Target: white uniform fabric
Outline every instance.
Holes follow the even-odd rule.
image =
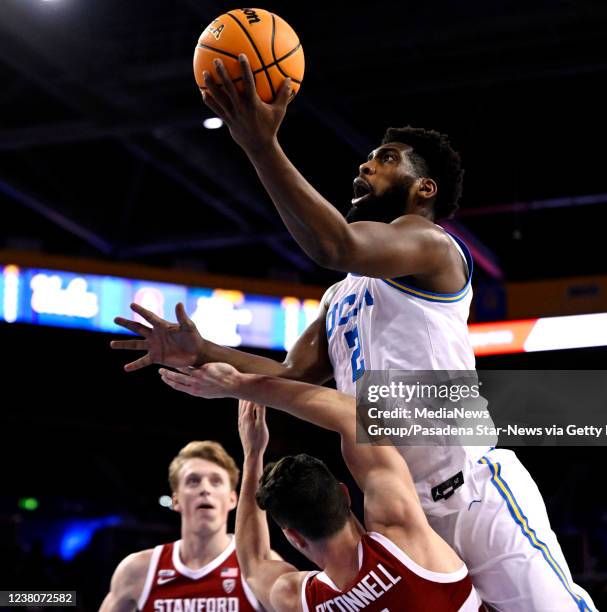
[[[418,370],[473,371],[475,367],[475,356],[469,340],[467,322],[472,295],[471,282],[473,263],[467,247],[453,239],[468,267],[468,279],[463,289],[455,294],[436,294],[414,288],[397,279],[380,279],[349,274],[338,286],[329,305],[327,317],[328,350],[338,390],[356,396],[356,381],[364,371]],[[466,482],[466,473],[491,446],[398,446],[410,469],[423,507],[427,514],[444,514],[467,506],[471,500],[464,486],[447,500],[432,501],[431,489],[449,479],[461,470]]]
[[[472,581],[484,602],[491,605],[493,609],[511,612],[563,612],[581,610],[596,610],[590,596],[574,582],[555,534],[551,529],[544,501],[534,480],[512,451],[504,449],[491,449],[477,464],[475,469],[469,473],[468,485],[476,497],[465,510],[440,517],[428,516],[430,524],[456,551],[467,564]]]
[[[498,610],[518,611],[587,610],[595,609],[588,595],[574,584],[555,536],[551,529],[541,495],[529,474],[511,451],[494,450],[489,446],[398,446],[412,474],[421,503],[433,526],[460,555],[468,566],[474,583],[484,601]],[[475,370],[475,360],[468,333],[467,322],[472,295],[471,282],[473,267],[471,255],[463,242],[451,236],[467,264],[469,273],[466,285],[456,294],[435,294],[415,287],[399,279],[379,279],[350,274],[338,284],[329,304],[326,322],[329,354],[338,391],[356,396],[356,380],[367,370]],[[463,472],[464,482],[448,499],[432,500],[431,489],[459,472]],[[527,521],[517,518],[515,506],[499,477],[493,478],[492,471],[507,472],[507,484],[519,499],[531,500],[525,509]],[[491,467],[491,455],[503,461],[500,468]]]
[[[461,243],[469,272],[466,286],[456,294],[436,294],[413,288],[400,280],[375,278],[350,274],[340,282],[330,303],[327,315],[327,332],[330,356],[338,389],[345,393],[355,394],[356,371],[360,371],[360,364],[364,361],[364,370],[475,370],[475,359],[468,332],[467,324],[472,296],[471,282],[472,272],[472,260],[466,247]],[[359,341],[360,355],[354,370],[352,364],[352,350],[344,336],[356,328]]]

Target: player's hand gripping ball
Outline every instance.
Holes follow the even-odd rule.
[[[255,80],[256,90],[263,101],[269,103],[273,102],[283,79],[291,77],[291,98],[297,93],[303,79],[305,64],[303,49],[295,31],[280,17],[266,10],[248,8],[229,11],[211,22],[201,35],[194,53],[193,63],[196,82],[201,91],[206,90],[202,72],[207,71],[212,75],[216,82],[220,81],[212,61],[217,58],[221,59],[237,89],[242,92],[242,74],[238,56],[243,53],[248,57]]]

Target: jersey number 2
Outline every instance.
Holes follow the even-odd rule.
[[[355,382],[361,377],[365,370],[365,366],[364,359],[360,359],[361,355],[360,343],[357,326],[344,333],[347,344],[349,348],[354,349],[351,356],[352,374],[352,381]]]

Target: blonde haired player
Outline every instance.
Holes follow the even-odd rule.
[[[173,367],[196,366],[211,362],[228,362],[242,372],[267,374],[322,384],[333,376],[340,391],[354,396],[355,382],[367,370],[410,370],[472,371],[476,364],[468,336],[467,321],[471,299],[472,260],[466,246],[435,223],[455,213],[461,196],[463,175],[460,158],[444,134],[419,128],[388,129],[380,145],[370,152],[354,181],[354,199],[346,219],[307,182],[282,151],[277,135],[286,111],[290,82],[284,81],[273,105],[264,103],[255,92],[254,79],[246,57],[240,57],[245,92],[239,94],[219,59],[216,67],[220,84],[207,73],[204,100],[226,123],[233,138],[246,153],[291,235],[308,255],[320,265],[348,275],[324,295],[319,318],[307,328],[282,363],[216,345],[200,337],[180,304],[177,309],[178,324],[170,324],[138,306],[132,308],[152,325],[152,329],[119,317],[117,322],[145,339],[112,342],[113,348],[144,349],[148,353],[125,367],[129,371],[157,362]],[[535,483],[512,451],[485,446],[401,447],[400,451],[410,467],[421,503],[432,525],[466,563],[473,581],[484,602],[499,610],[515,612],[593,610],[591,598],[573,580]],[[332,163],[319,144],[318,163]]]
[[[228,514],[236,507],[239,470],[233,459],[219,443],[211,441],[192,441],[185,446],[172,461],[169,468],[169,481],[172,491],[173,509],[181,514],[181,540],[134,553],[126,557],[117,567],[112,578],[110,590],[100,607],[100,612],[129,612],[135,610],[146,612],[173,612],[193,609],[208,612],[249,612],[259,609],[257,600],[242,577],[236,556],[234,537],[227,533]]]

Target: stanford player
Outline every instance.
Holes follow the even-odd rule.
[[[236,556],[234,537],[227,533],[228,514],[236,507],[239,471],[233,459],[220,444],[210,441],[193,441],[186,445],[171,462],[169,469],[169,480],[173,495],[173,508],[181,514],[181,540],[128,555],[117,567],[112,578],[110,591],[101,605],[100,612],[129,612],[135,610],[146,612],[183,612],[187,610],[210,612],[248,612],[259,609],[256,598],[243,579]]]
[[[243,480],[236,522],[238,556],[247,582],[265,608],[279,612],[308,611],[318,612],[364,610],[376,612],[417,611],[477,611],[485,609],[470,580],[466,566],[449,545],[430,527],[421,506],[405,461],[393,447],[356,444],[355,398],[325,388],[267,376],[242,374],[228,364],[207,364],[189,376],[160,369],[163,380],[174,388],[204,397],[232,396],[270,405],[320,426],[340,433],[343,457],[364,494],[366,532],[350,511],[350,499],[346,487],[337,481],[321,461],[307,455],[289,456],[263,468],[263,454],[268,442],[263,407],[241,401],[239,419],[239,428],[244,454]],[[267,524],[261,509],[267,509],[292,545],[320,568],[322,572],[300,572],[289,563],[271,560]]]

